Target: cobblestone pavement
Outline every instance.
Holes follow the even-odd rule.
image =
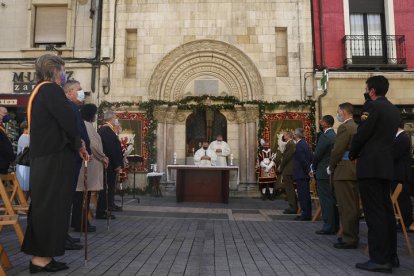
[[[321,222],[300,222],[292,221],[293,215],[282,215],[282,210],[288,205],[283,201],[262,201],[258,199],[230,199],[230,204],[176,203],[174,198],[165,198],[142,197],[139,204],[129,197],[125,199],[124,212],[116,213],[117,218],[111,222],[107,231],[106,221],[98,220],[92,223],[97,226],[97,232],[88,234],[88,262],[85,268],[83,251],[67,251],[65,255],[56,259],[68,263],[70,269],[54,275],[249,275],[370,275],[354,268],[355,263],[367,260],[364,250],[367,232],[365,224],[361,220],[361,247],[356,250],[335,250],[332,245],[336,240],[336,236],[320,236],[313,233],[321,227]],[[0,240],[10,257],[13,267],[7,271],[9,275],[28,275],[28,268],[30,257],[20,252],[17,238],[12,227],[5,227],[0,236]],[[414,259],[409,256],[402,233],[399,233],[399,252],[401,267],[394,270],[394,275],[414,275]],[[20,220],[25,226],[25,217]],[[74,237],[80,233],[72,233]]]

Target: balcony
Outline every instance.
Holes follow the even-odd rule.
[[[405,45],[405,35],[348,35],[343,38],[344,47],[345,51],[344,56],[344,68],[349,69],[403,69],[407,68]]]

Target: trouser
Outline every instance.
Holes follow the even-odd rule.
[[[81,228],[81,224],[83,207],[83,196],[84,192],[82,191],[76,191],[73,200],[72,212],[71,227],[72,227],[76,229],[80,229]],[[91,193],[89,191],[88,194],[86,205],[87,211],[86,209],[86,214],[88,214]]]
[[[76,208],[75,205],[77,204],[75,196],[76,196],[76,189],[78,181],[79,174],[82,166],[82,161],[77,157],[74,168],[75,168],[75,172],[74,174],[75,176],[74,181],[72,184],[72,196],[71,210],[72,218],[74,214],[74,210],[76,213]],[[68,224],[68,230],[69,232],[69,227],[71,224],[72,223]],[[71,220],[73,221],[73,217]],[[80,219],[79,217],[79,221],[80,223]],[[75,215],[76,216],[78,214],[75,214]]]
[[[109,209],[113,208],[115,204],[114,201],[115,188],[116,180],[116,172],[112,169],[108,168],[106,171],[107,175],[107,183],[104,183],[103,188],[99,193],[97,203],[96,216],[100,216],[105,214],[107,209],[107,204],[106,189],[108,189],[108,201],[109,205],[108,207]]]
[[[336,232],[339,224],[338,219],[338,215],[336,205],[336,201],[332,187],[329,179],[317,179],[317,190],[321,207],[322,215],[323,222],[324,222],[322,230],[330,232]]]
[[[309,182],[309,178],[305,178],[307,179],[297,179],[295,180],[296,182],[298,194],[298,198],[302,211],[301,218],[308,219],[310,219],[312,215],[312,211],[310,193]]]
[[[296,193],[294,187],[294,183],[293,176],[291,175],[283,175],[283,179],[282,181],[284,185],[286,193],[289,206],[289,209],[293,211],[297,211],[297,198]]]
[[[368,228],[368,237],[369,255],[371,260],[376,263],[381,264],[390,263],[396,254],[397,246],[396,222],[390,196],[390,181],[388,180],[371,178],[372,179],[359,179],[359,189],[364,211],[365,218]]]
[[[405,226],[408,227],[412,224],[413,220],[412,214],[413,212],[412,204],[410,196],[410,189],[408,181],[401,184],[403,184],[403,188],[398,198],[398,202],[401,212],[401,213]],[[400,182],[392,182],[391,186],[392,192],[394,191],[398,183],[402,183]]]
[[[348,243],[355,244],[359,242],[359,196],[358,185],[357,181],[347,180],[334,180],[334,187],[339,213],[341,224],[343,231],[343,237],[342,235],[343,242]]]

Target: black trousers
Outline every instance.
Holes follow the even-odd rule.
[[[369,255],[371,260],[376,263],[381,264],[389,263],[396,254],[397,246],[397,242],[396,223],[390,195],[390,181],[382,179],[358,179],[359,184],[360,196],[362,201],[365,218],[368,228],[368,237]]]
[[[114,199],[115,190],[116,178],[116,173],[113,169],[109,168],[106,170],[107,174],[107,186],[104,182],[103,188],[104,189],[99,192],[97,203],[96,215],[99,216],[106,214],[107,206],[106,189],[108,189],[108,197],[109,209],[110,209],[115,206]]]
[[[83,204],[83,192],[81,191],[76,191],[74,197],[73,196],[72,208],[72,212],[71,227],[75,228],[76,229],[80,229],[81,227],[82,214]],[[87,210],[86,209],[86,214],[88,214],[91,193],[89,191],[88,194],[86,206]]]
[[[403,188],[398,198],[398,203],[400,207],[401,212],[404,223],[407,228],[411,225],[413,221],[413,217],[412,215],[413,211],[412,204],[410,196],[410,186],[408,182],[404,182],[406,183],[403,183]],[[399,182],[392,182],[391,187],[392,191],[394,191],[396,187]]]

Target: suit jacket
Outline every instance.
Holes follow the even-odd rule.
[[[318,142],[315,151],[313,159],[313,170],[316,170],[316,179],[329,179],[329,175],[327,173],[327,168],[329,164],[329,160],[332,149],[336,139],[336,135],[333,129],[329,129],[329,130],[319,136]]]
[[[403,131],[395,138],[393,150],[394,160],[394,175],[393,180],[403,183],[407,183],[409,181],[411,168],[410,169],[411,161],[411,142],[410,138],[407,133]]]
[[[12,145],[7,135],[3,129],[3,128],[0,124],[0,174],[7,174],[9,169],[10,163],[14,161],[15,157],[13,150]]]
[[[358,158],[357,165],[357,176],[359,179],[370,178],[374,178],[388,180],[392,180],[394,175],[393,170],[393,146],[395,137],[400,119],[400,115],[398,109],[384,97],[379,97],[377,100],[367,103],[368,117],[359,127],[353,139],[349,156],[351,160]]]
[[[357,125],[352,118],[338,127],[336,139],[330,158],[329,163],[330,170],[333,172],[333,180],[356,180],[356,166],[349,160],[342,160],[348,158],[349,152],[351,145],[353,137],[357,131]]]
[[[89,155],[90,154],[91,154],[90,144],[90,140],[88,136],[88,135],[84,121],[81,117],[80,110],[79,112],[79,107],[74,103],[72,101],[68,100],[69,104],[73,111],[76,117],[76,120],[80,136],[83,141],[84,141],[86,149]],[[77,161],[81,161],[82,160],[79,155],[79,160]]]
[[[101,137],[102,141],[103,149],[104,154],[108,157],[109,161],[108,170],[113,170],[119,167],[123,167],[123,158],[121,144],[118,138],[118,137],[112,129],[111,127],[105,125],[100,128],[99,128],[98,132]]]
[[[68,146],[74,151],[78,151],[81,147],[81,143],[75,115],[69,104],[64,92],[60,86],[55,83],[47,83],[42,86],[33,101],[32,106],[30,133],[30,158],[44,156],[61,151]]]
[[[280,166],[281,174],[284,175],[293,175],[293,168],[295,149],[295,142],[292,140],[291,140],[287,142],[287,143],[284,150]]]
[[[312,162],[312,154],[309,147],[307,143],[304,139],[301,139],[300,141],[296,143],[295,153],[294,154],[294,158],[293,173],[294,179],[307,179],[309,178],[310,166]]]

